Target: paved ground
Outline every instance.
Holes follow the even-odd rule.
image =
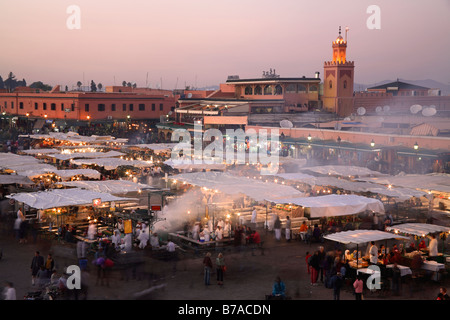
[[[218,286],[212,273],[211,285],[207,287],[203,284],[202,256],[195,256],[191,253],[182,256],[176,263],[152,258],[147,251],[144,265],[137,270],[135,279],[130,272],[125,275],[117,270],[112,270],[109,279],[109,286],[100,283],[96,284],[97,276],[96,269],[89,262],[89,268],[85,274],[89,300],[118,300],[143,299],[166,300],[264,300],[266,294],[270,293],[273,281],[278,274],[286,284],[288,294],[294,300],[333,300],[333,292],[322,284],[311,287],[305,261],[306,251],[315,251],[319,244],[306,244],[297,240],[289,243],[284,240],[280,242],[275,241],[272,234],[262,230],[261,234],[265,242],[265,256],[256,251],[256,256],[252,256],[250,251],[241,251],[236,248],[232,248],[224,252],[227,268],[223,286]],[[62,245],[44,240],[39,240],[34,244],[30,238],[27,244],[19,244],[14,240],[12,235],[3,233],[0,237],[0,246],[3,250],[3,257],[0,261],[0,281],[12,281],[16,287],[18,300],[22,298],[25,293],[33,290],[29,268],[35,249],[45,256],[50,252],[55,252],[56,267],[59,273],[66,266],[76,261],[56,255]],[[427,281],[414,287],[410,282],[404,282],[400,296],[383,296],[378,293],[366,293],[366,299],[435,300],[441,282]],[[355,300],[351,290],[346,288],[341,291],[341,300]],[[450,289],[448,278],[442,284]],[[217,254],[213,249],[212,254],[213,262]],[[325,243],[326,247],[332,248],[333,243]]]

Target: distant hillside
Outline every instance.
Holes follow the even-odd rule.
[[[441,95],[450,95],[450,84],[445,84],[431,79],[421,80],[413,80],[399,79],[399,81],[400,81],[420,86],[427,87],[431,89],[440,89],[441,91]],[[365,91],[367,88],[385,84],[388,83],[396,81],[396,79],[394,80],[384,80],[376,83],[370,84],[361,84],[355,83],[354,86],[354,90],[357,91]]]

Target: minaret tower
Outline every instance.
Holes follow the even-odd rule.
[[[327,111],[335,113],[341,116],[347,116],[351,114],[353,109],[353,95],[354,73],[354,61],[347,61],[346,55],[347,43],[347,34],[348,28],[346,28],[346,35],[344,40],[341,34],[341,27],[339,27],[339,34],[335,41],[332,42],[332,51],[333,49],[332,61],[326,61],[324,64],[324,73],[323,94],[322,98],[323,104],[323,108]]]

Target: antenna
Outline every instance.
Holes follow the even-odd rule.
[[[350,27],[346,26],[345,31],[345,42],[347,42],[347,34],[349,30],[349,28]]]

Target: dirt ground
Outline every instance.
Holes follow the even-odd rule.
[[[333,290],[327,288],[321,283],[315,286],[311,286],[305,260],[306,252],[312,252],[318,248],[319,244],[308,244],[297,240],[288,242],[284,239],[276,241],[272,233],[261,230],[261,237],[264,242],[264,256],[260,251],[256,251],[254,257],[248,248],[224,247],[223,252],[227,267],[223,286],[217,285],[214,271],[211,276],[211,285],[205,286],[203,282],[203,252],[196,255],[192,252],[180,253],[178,261],[169,261],[152,257],[150,249],[145,251],[144,263],[134,270],[120,270],[115,265],[108,276],[109,284],[97,282],[97,269],[89,260],[87,271],[83,273],[83,288],[87,288],[87,300],[263,300],[270,293],[275,277],[279,276],[285,282],[288,296],[293,300],[333,300]],[[64,246],[55,241],[39,239],[34,244],[31,238],[24,244],[19,244],[10,233],[0,235],[0,247],[3,251],[3,257],[0,261],[0,277],[3,285],[7,280],[13,282],[17,292],[17,299],[22,299],[25,293],[36,290],[31,284],[30,264],[36,249],[45,257],[49,253],[54,253],[56,269],[59,274],[69,265],[78,261],[58,254]],[[366,300],[435,300],[441,285],[450,288],[448,277],[438,282],[428,279],[416,283],[408,278],[403,278],[400,294],[395,296],[388,291],[365,292],[364,296]],[[355,300],[351,287],[351,280],[341,291],[340,300]],[[325,241],[324,245],[326,250],[334,250],[335,243]],[[218,252],[212,249],[212,258],[214,262]],[[86,298],[81,294],[80,299]]]

